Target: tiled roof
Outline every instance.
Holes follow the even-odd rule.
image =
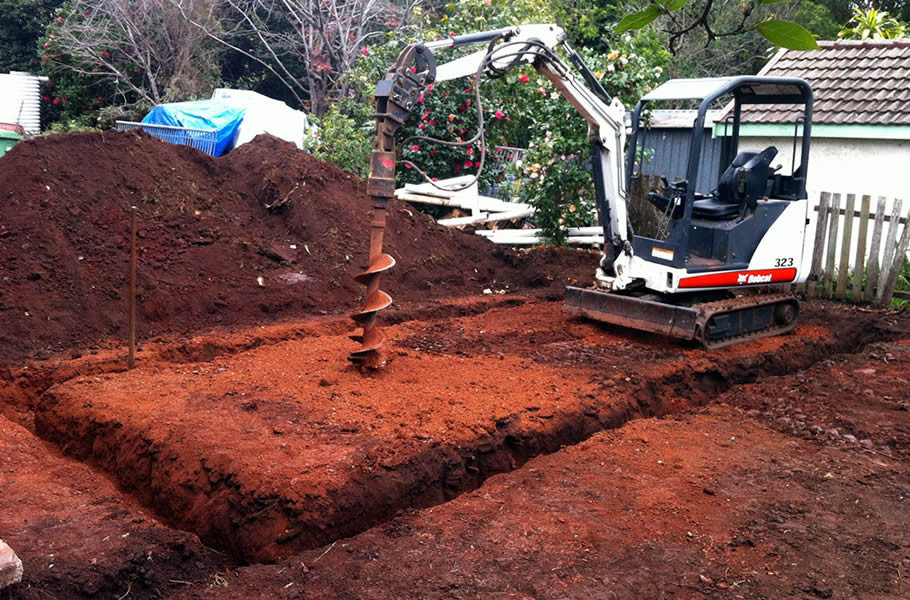
[[[819,41],[820,50],[806,51],[780,50],[758,75],[803,77],[812,85],[814,96],[813,124],[910,125],[910,39],[893,40],[859,40]],[[743,121],[753,123],[792,123],[797,113],[777,105],[743,107]]]

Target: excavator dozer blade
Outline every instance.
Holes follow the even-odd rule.
[[[694,339],[697,334],[697,311],[693,308],[678,306],[603,291],[567,286],[564,309],[566,313],[612,324],[689,340]]]

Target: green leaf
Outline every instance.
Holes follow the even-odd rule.
[[[791,0],[761,0],[761,4],[765,5],[783,2],[788,2]]]
[[[627,31],[639,29],[649,24],[658,18],[662,13],[660,8],[655,4],[651,4],[645,10],[625,16],[618,24],[615,31],[617,33],[623,33]]]
[[[682,8],[689,0],[663,0],[665,1],[660,3],[670,12],[676,11]]]
[[[809,50],[818,49],[819,47],[813,36],[802,26],[792,22],[774,19],[770,19],[762,22],[757,27],[758,32],[765,38],[772,43],[781,47],[793,50]]]

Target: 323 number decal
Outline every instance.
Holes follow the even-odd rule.
[[[775,267],[792,267],[794,263],[794,259],[791,257],[787,258],[779,258],[775,259]]]

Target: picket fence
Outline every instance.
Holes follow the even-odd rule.
[[[879,196],[873,213],[871,195],[862,195],[857,207],[857,195],[822,192],[817,208],[818,214],[809,280],[801,289],[807,296],[848,300],[854,303],[890,304],[903,266],[904,258],[910,245],[910,209],[904,217],[902,199],[894,198],[890,215],[885,213],[887,198]]]

